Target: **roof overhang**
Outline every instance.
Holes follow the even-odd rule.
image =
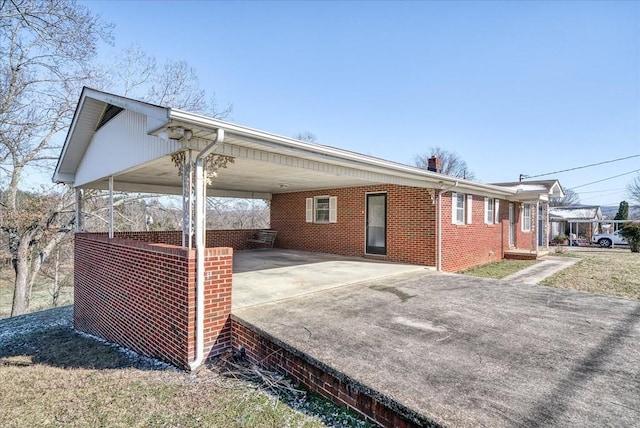
[[[495,185],[513,190],[515,193],[513,200],[527,202],[534,202],[538,201],[545,202],[550,200],[550,198],[561,198],[565,196],[562,188],[558,180],[544,180],[540,181],[524,181],[500,183],[495,183]]]
[[[213,196],[268,198],[273,194],[378,184],[393,184],[436,189],[447,189],[455,185],[456,191],[520,201],[521,192],[517,189],[498,185],[478,183],[329,146],[300,141],[190,112],[153,105],[84,87],[53,178],[55,182],[67,183],[79,188],[106,189],[111,175],[116,190],[173,194],[182,194],[182,182],[171,155],[181,151],[193,157],[214,140],[220,128],[225,132],[224,142],[216,146],[213,153],[233,158],[226,168],[220,170],[207,191]],[[98,130],[105,112],[112,105],[123,110]],[[534,191],[525,196],[539,197],[540,192]]]

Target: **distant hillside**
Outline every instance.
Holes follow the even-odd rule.
[[[601,210],[604,217],[608,219],[613,219],[618,211],[619,206],[618,205],[614,206],[601,206]],[[640,205],[629,205],[629,219],[640,220]]]

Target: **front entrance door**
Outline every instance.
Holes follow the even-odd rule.
[[[513,202],[509,202],[509,247],[514,247],[515,243],[515,224],[516,226],[515,217],[515,207]]]
[[[387,250],[386,245],[386,196],[385,192],[380,194],[366,194],[366,254],[373,254],[386,255]]]

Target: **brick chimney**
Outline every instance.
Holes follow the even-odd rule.
[[[441,163],[439,158],[438,157],[434,155],[428,159],[427,170],[434,172],[441,172]]]

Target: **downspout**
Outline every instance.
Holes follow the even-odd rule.
[[[446,188],[441,188],[438,193],[437,222],[437,258],[436,267],[437,271],[442,272],[442,198],[442,194],[458,186],[458,181],[455,181],[454,184]],[[444,186],[443,182],[440,186]]]
[[[216,140],[208,145],[197,155],[195,163],[195,229],[196,263],[196,353],[194,361],[188,364],[191,371],[195,370],[202,364],[204,357],[204,303],[205,247],[206,210],[206,171],[205,160],[215,147],[224,140],[224,130],[219,128],[217,131]]]

